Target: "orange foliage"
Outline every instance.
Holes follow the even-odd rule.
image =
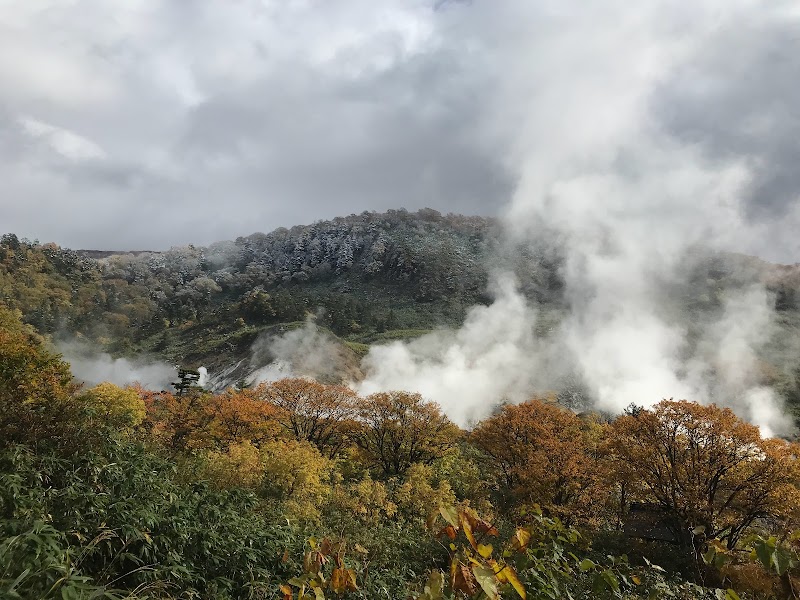
[[[278,409],[275,415],[276,419],[289,435],[298,441],[307,441],[313,444],[327,457],[334,458],[344,447],[348,441],[347,433],[357,412],[357,395],[347,387],[335,385],[324,385],[314,381],[300,378],[289,378],[272,383],[259,385],[254,392],[255,396],[266,400]]]
[[[257,444],[276,437],[279,429],[276,419],[279,412],[274,405],[257,398],[252,390],[235,391],[229,390],[223,394],[210,397],[204,407],[206,413],[210,418],[208,429],[208,434],[210,438],[217,447],[226,448],[234,444],[245,442],[251,442]]]
[[[547,512],[566,521],[592,522],[597,519],[604,496],[605,474],[598,459],[596,449],[601,426],[581,420],[570,411],[555,404],[534,399],[517,405],[506,405],[496,414],[480,423],[471,434],[470,440],[492,458],[491,466],[498,479],[496,483],[505,497],[506,510],[525,504],[538,504]]]
[[[414,463],[430,464],[444,455],[446,451],[455,446],[461,435],[461,430],[444,415],[437,404],[423,400],[421,395],[398,391],[372,394],[359,402],[359,416],[360,426],[352,436],[368,462],[380,469],[385,476],[403,475]]]
[[[664,400],[651,409],[620,417],[614,422],[609,442],[618,479],[632,483],[630,491],[632,498],[659,505],[679,520],[685,537],[693,528],[707,538],[718,538],[732,548],[746,529],[758,519],[787,517],[798,502],[798,467],[789,444],[777,439],[763,440],[756,426],[743,422],[730,409],[684,401]]]
[[[248,442],[258,445],[277,436],[279,429],[276,419],[278,411],[273,405],[258,398],[253,390],[236,391],[230,390],[217,396],[192,390],[181,397],[166,391],[155,392],[136,387],[144,402],[147,414],[145,422],[154,438],[165,447],[176,452],[189,448],[226,449],[233,445]]]
[[[176,452],[192,448],[213,448],[213,443],[207,429],[214,418],[206,408],[210,396],[202,393],[192,392],[179,396],[166,391],[155,392],[136,387],[145,404],[146,416],[144,423],[154,439],[170,451]]]

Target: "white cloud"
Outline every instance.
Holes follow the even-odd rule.
[[[32,118],[23,116],[19,118],[19,122],[30,135],[43,140],[55,151],[66,158],[77,161],[103,158],[106,154],[101,147],[92,141],[73,132]]]

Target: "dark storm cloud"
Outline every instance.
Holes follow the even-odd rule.
[[[744,197],[747,213],[753,219],[771,219],[783,217],[800,203],[800,57],[800,19],[767,19],[755,14],[753,18],[725,26],[690,61],[676,69],[656,92],[653,107],[667,129],[676,136],[690,143],[699,143],[712,160],[744,160],[751,168],[752,180]]]

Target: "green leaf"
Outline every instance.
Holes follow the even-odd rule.
[[[755,552],[758,559],[764,567],[769,570],[772,564],[772,549],[766,541],[758,540],[754,545]]]
[[[579,563],[579,568],[581,572],[585,572],[593,570],[596,566],[596,563],[590,559],[586,558]]]
[[[11,585],[6,591],[9,592],[13,592],[20,583],[30,572],[30,568],[26,568],[15,580]]]
[[[486,595],[492,600],[499,599],[496,582],[496,578],[493,570],[482,565],[473,565],[472,568],[473,574]]]
[[[452,506],[448,506],[444,507],[440,507],[439,511],[443,518],[451,525],[456,528],[460,527],[459,526],[459,517],[458,512],[456,508]]]
[[[783,549],[779,548],[772,555],[772,560],[778,575],[784,575],[788,571],[792,564],[791,555]]]
[[[738,594],[732,589],[728,588],[725,593],[725,600],[741,600]]]
[[[608,585],[610,589],[616,593],[620,590],[619,582],[617,578],[610,569],[607,569],[601,573],[604,580]]]

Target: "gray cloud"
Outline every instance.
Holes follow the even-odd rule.
[[[73,247],[165,248],[173,244],[202,243],[363,210],[431,206],[442,210],[493,215],[508,204],[518,180],[529,176],[518,157],[531,154],[519,144],[535,137],[536,130],[520,136],[521,125],[539,130],[537,158],[556,163],[561,150],[606,143],[603,124],[613,131],[626,116],[625,83],[646,86],[630,96],[648,95],[649,121],[672,143],[698,146],[706,162],[745,167],[750,186],[743,196],[742,218],[753,222],[752,232],[732,244],[739,249],[793,262],[800,254],[790,229],[798,222],[796,169],[800,86],[796,81],[800,41],[797,11],[787,2],[764,5],[745,0],[633,9],[616,0],[592,4],[532,2],[346,1],[182,3],[159,0],[127,6],[93,0],[68,3],[11,2],[0,8],[0,147],[4,230]],[[641,161],[628,158],[646,148],[608,146],[620,171],[640,168]],[[646,60],[598,65],[592,57],[609,55],[609,43]],[[552,129],[548,123],[570,114],[572,127]]]
[[[748,215],[755,219],[782,218],[800,202],[800,145],[800,86],[797,82],[800,65],[800,18],[786,19],[784,14],[762,11],[748,19],[721,27],[702,51],[677,68],[657,91],[654,99],[655,111],[669,131],[686,142],[701,144],[708,157],[715,160],[744,159],[751,166],[752,178],[744,198]]]
[[[0,128],[0,134],[14,159],[1,168],[8,187],[3,201],[14,207],[4,226],[21,234],[74,246],[160,248],[179,243],[201,243],[347,213],[404,206],[411,209],[427,205],[469,213],[493,214],[510,194],[510,180],[498,158],[475,133],[486,103],[485,76],[472,72],[471,58],[435,29],[441,12],[426,2],[373,4],[353,1],[334,7],[326,3],[273,5],[250,1],[227,6],[204,3],[188,9],[168,2],[151,2],[147,8],[113,10],[86,0],[69,9],[54,4],[49,10],[0,13],[0,29],[7,34],[0,50],[11,49],[38,74],[0,60],[0,99],[13,125],[23,122],[40,124],[11,138]]]

